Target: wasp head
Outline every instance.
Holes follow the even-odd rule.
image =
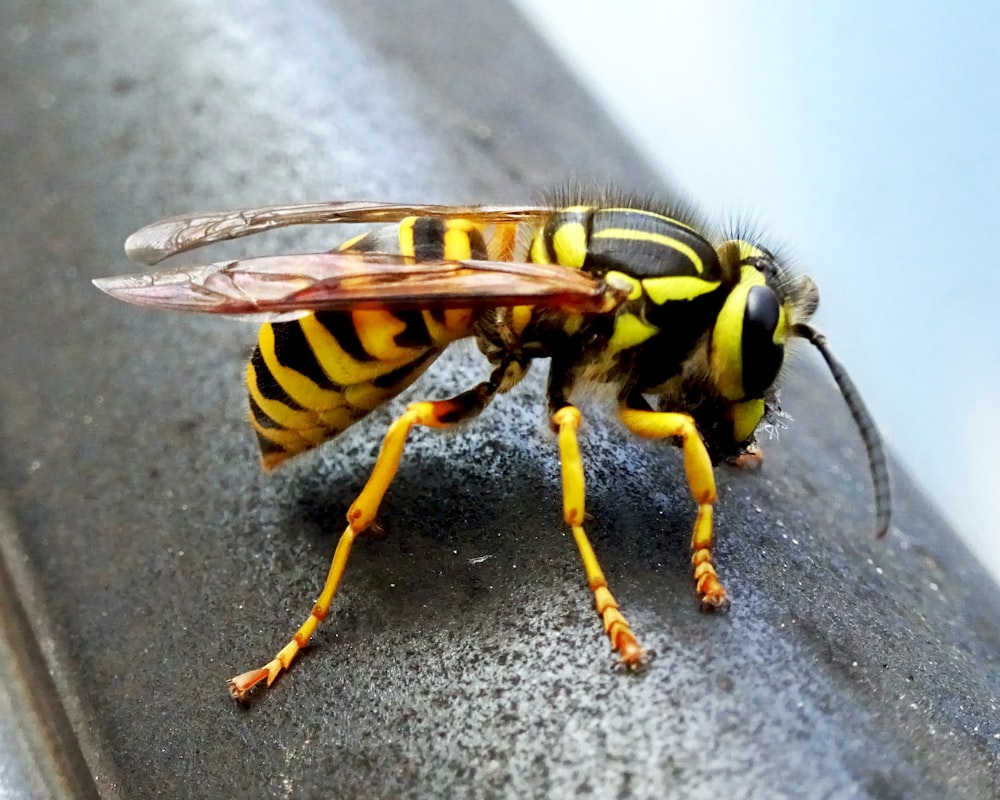
[[[792,277],[772,253],[760,246],[740,239],[724,242],[718,249],[719,259],[736,275],[736,282],[723,303],[707,341],[707,361],[708,381],[718,394],[729,423],[731,440],[738,448],[748,445],[768,410],[768,401],[783,365],[786,346],[797,325],[806,323],[818,306],[818,291],[809,276]]]
[[[890,489],[884,448],[874,423],[853,382],[829,349],[825,337],[808,324],[819,303],[818,289],[807,275],[793,276],[772,253],[757,245],[738,238],[724,243],[718,250],[720,261],[737,264],[739,280],[725,299],[709,338],[708,372],[710,384],[718,391],[727,421],[731,422],[732,442],[742,451],[750,444],[759,425],[777,411],[774,388],[783,364],[786,345],[791,338],[805,338],[820,351],[850,411],[866,448],[875,491],[877,535],[882,536],[888,530],[890,510]]]

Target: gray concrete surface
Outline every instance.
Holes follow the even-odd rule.
[[[577,172],[643,187],[647,168],[516,16],[500,5],[469,10],[444,2],[147,3],[8,0],[0,9],[0,174],[3,293],[0,299],[0,503],[9,517],[0,534],[37,645],[36,686],[56,694],[98,791],[106,797],[535,797],[986,798],[1000,796],[1000,592],[896,468],[896,527],[886,542],[873,541],[865,460],[841,400],[806,356],[782,395],[795,423],[771,444],[760,474],[720,471],[717,562],[735,603],[726,617],[700,615],[690,583],[686,549],[693,512],[677,452],[634,442],[593,409],[585,429],[591,535],[613,588],[656,660],[642,676],[616,675],[560,513],[557,456],[541,421],[541,371],[459,436],[417,432],[382,513],[386,536],[358,543],[333,613],[293,671],[247,709],[232,704],[224,679],[269,657],[302,618],[318,589],[345,510],[366,476],[393,405],[328,447],[269,478],[258,473],[240,377],[254,331],[242,323],[146,312],[116,304],[90,287],[89,278],[128,270],[119,246],[126,235],[147,220],[182,211],[329,197],[449,202],[523,200]],[[449,355],[413,393],[440,397],[486,374],[468,349]],[[22,703],[0,728],[7,738],[60,722]],[[330,244],[337,232],[315,231],[253,243],[254,252]],[[9,772],[31,792],[46,779]]]

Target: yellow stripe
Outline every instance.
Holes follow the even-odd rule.
[[[394,337],[406,330],[406,324],[391,312],[379,310],[352,311],[351,317],[353,326],[365,351],[374,358],[383,361],[402,359],[409,360],[417,357],[422,354],[424,348],[407,348],[398,346],[394,341]]]
[[[300,320],[303,331],[321,367],[333,382],[342,386],[369,381],[412,360],[413,355],[388,361],[380,360],[361,362],[355,360],[342,348],[330,331],[311,315]],[[315,405],[304,403],[296,396],[292,395],[301,404],[309,407],[324,408],[334,404]],[[355,314],[375,314],[385,312],[355,312]],[[282,380],[278,381],[288,391],[288,385]],[[402,351],[410,354],[414,351]],[[342,397],[338,392],[337,397]]]
[[[259,433],[274,442],[289,448],[305,449],[317,445],[330,436],[323,428],[320,418],[309,410],[294,410],[279,401],[271,400],[262,396],[257,385],[256,375],[253,366],[249,364],[247,378],[250,394],[257,406],[273,421],[282,427],[278,428],[265,426],[259,423],[254,414],[250,414],[251,423]]]
[[[316,442],[307,440],[296,430],[269,428],[261,425],[251,415],[251,423],[254,429],[263,437],[272,442],[281,446],[289,451],[289,455],[293,455],[315,446],[323,440]]]
[[[277,416],[271,411],[275,401],[259,396],[254,397],[263,410],[277,422],[291,428],[304,428],[315,423],[312,417],[300,417],[296,415],[309,414],[309,409],[318,410],[337,406],[343,403],[340,393],[319,387],[311,380],[300,373],[284,366],[277,361],[274,344],[274,332],[271,324],[267,323],[261,326],[258,336],[258,343],[262,357],[271,375],[281,388],[294,400],[307,411],[296,411],[278,403],[280,407],[285,409],[285,417]],[[299,320],[311,344],[313,343],[306,328],[308,322],[318,325],[311,314]],[[253,372],[251,364],[248,370],[248,381],[252,394],[256,389],[256,377]]]
[[[445,309],[443,323],[434,318],[430,311],[423,311],[422,314],[429,336],[436,347],[442,348],[448,344],[460,338],[471,335],[476,313],[473,309]]]
[[[708,281],[698,277],[686,276],[662,276],[664,277],[642,279],[641,283],[650,299],[657,305],[662,305],[669,301],[677,301],[690,300],[714,290],[720,286],[720,281]]]
[[[639,345],[657,333],[659,329],[647,323],[630,313],[622,313],[616,319],[613,333],[608,342],[608,350],[613,353]]]
[[[764,256],[763,251],[751,243],[743,240],[730,240],[736,244],[739,250],[739,258],[741,262],[752,258],[760,258]],[[731,242],[727,242],[722,245],[723,248]]]
[[[415,255],[414,238],[414,226],[418,218],[415,215],[404,219],[399,223],[398,230],[398,235],[400,255],[413,257]]]
[[[712,333],[711,348],[711,371],[713,379],[724,397],[729,400],[741,400],[744,396],[742,354],[743,321],[750,284],[741,282],[729,295],[718,316]]]
[[[367,233],[362,233],[350,238],[338,245],[337,250],[342,252],[350,250],[363,240],[370,234]]]
[[[469,233],[473,226],[466,220],[449,220],[446,224],[443,241],[444,258],[455,260],[466,260],[472,257]]]
[[[303,415],[305,412],[296,412],[275,401],[265,401],[266,406],[261,404],[261,399],[258,393],[251,386],[251,394],[254,400],[267,416],[282,427],[269,427],[261,425],[251,413],[251,421],[255,429],[268,438],[280,444],[287,445],[303,441],[303,437],[299,433],[316,426],[317,421],[316,416],[291,418],[291,414]]]
[[[530,322],[533,311],[533,307],[528,305],[522,305],[520,306],[515,306],[510,309],[510,314],[509,323],[516,334],[521,335]]]
[[[256,377],[256,372],[251,362],[248,366],[246,379],[250,395],[253,400],[269,418],[284,428],[289,429],[304,428],[314,423],[314,417],[310,412],[292,409],[279,401],[269,399],[264,397],[259,390]]]
[[[546,245],[544,239],[544,233],[541,228],[534,236],[531,244],[530,255],[532,262],[538,264],[547,264],[551,263]]]
[[[580,222],[569,222],[559,226],[552,236],[552,243],[557,262],[564,266],[575,268],[582,268],[587,254],[587,234],[586,229]]]
[[[766,285],[766,281],[765,277],[761,271],[752,265],[742,264],[740,274],[740,285],[753,286],[762,286]]]
[[[788,313],[784,304],[779,309],[779,318],[772,340],[777,345],[782,346],[786,343],[788,336]]]
[[[661,234],[630,229],[614,228],[607,228],[592,234],[592,238],[611,239],[622,239],[626,240],[650,242],[672,249],[684,255],[691,262],[697,273],[703,273],[704,267],[701,257],[688,245],[674,238]]]

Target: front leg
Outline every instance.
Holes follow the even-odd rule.
[[[621,406],[619,412],[622,420],[631,431],[644,438],[680,438],[683,446],[685,465],[690,490],[699,507],[691,544],[695,581],[703,610],[725,609],[729,603],[728,597],[716,574],[711,555],[713,506],[716,500],[716,489],[711,460],[693,419],[688,414],[642,410]]]

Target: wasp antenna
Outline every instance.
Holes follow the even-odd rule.
[[[823,357],[851,413],[866,448],[874,487],[876,518],[876,536],[881,538],[888,532],[891,514],[891,498],[889,478],[884,446],[874,422],[855,385],[844,368],[829,349],[825,336],[806,323],[797,323],[793,329],[794,335],[806,339],[817,348]]]

